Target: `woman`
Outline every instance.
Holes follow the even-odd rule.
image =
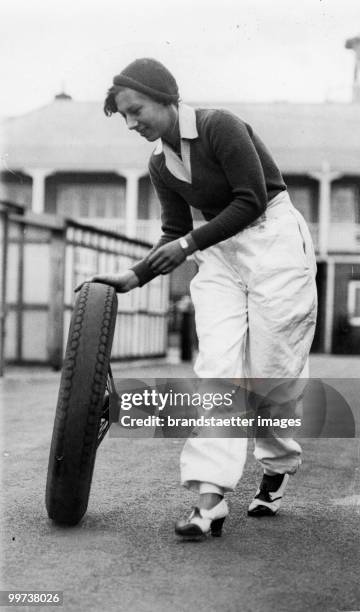
[[[268,150],[249,125],[227,110],[195,109],[180,103],[177,84],[171,73],[157,60],[145,58],[133,62],[114,78],[105,101],[104,114],[122,113],[129,129],[136,131],[149,142],[160,140],[150,158],[149,173],[162,207],[162,236],[148,256],[124,273],[96,276],[89,280],[112,284],[118,292],[126,292],[149,281],[157,275],[171,272],[193,253],[200,269],[189,287],[195,309],[196,328],[199,340],[199,353],[194,370],[200,378],[297,378],[306,376],[308,359],[316,318],[315,258],[310,236],[304,220],[291,203],[281,173]],[[246,438],[188,438],[181,455],[181,480],[183,485],[198,492],[199,504],[186,520],[178,521],[175,528],[177,534],[185,538],[208,534],[219,535],[228,510],[223,492],[233,490],[242,474],[246,456]],[[247,513],[254,516],[277,513],[290,474],[296,471],[301,461],[301,447],[292,438],[271,438],[256,439],[254,455],[263,467],[263,478]],[[193,230],[191,207],[200,209],[207,222]]]

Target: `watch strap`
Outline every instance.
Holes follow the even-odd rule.
[[[179,243],[181,247],[184,251],[187,251],[189,247],[189,244],[185,237],[184,238],[183,236],[179,238]]]

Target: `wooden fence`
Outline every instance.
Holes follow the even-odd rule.
[[[6,363],[45,363],[57,370],[61,367],[74,299],[74,286],[95,273],[123,271],[147,253],[151,245],[143,241],[129,239],[119,234],[53,216],[23,215],[21,208],[3,200],[0,204],[0,293],[1,297],[0,312],[1,336],[0,359],[0,376]],[[119,304],[112,355],[112,359],[148,358],[166,355],[167,345],[167,317],[169,300],[168,277],[160,276],[147,285],[119,296]]]

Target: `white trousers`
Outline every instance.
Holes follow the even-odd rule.
[[[302,216],[293,206],[287,192],[282,192],[270,202],[265,214],[248,228],[224,241],[195,254],[199,269],[190,286],[195,312],[196,327],[199,341],[199,352],[194,369],[199,378],[293,378],[308,377],[308,358],[315,328],[317,308],[316,276],[316,261],[310,233]],[[180,458],[181,481],[184,486],[198,491],[200,482],[212,483],[225,490],[233,490],[242,474],[246,458],[247,438],[199,438],[187,439]],[[265,473],[294,473],[301,462],[301,447],[293,438],[264,437],[255,440],[254,456],[262,465]]]

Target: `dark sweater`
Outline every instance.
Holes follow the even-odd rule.
[[[286,187],[280,172],[268,150],[250,126],[229,111],[209,109],[196,109],[196,119],[198,138],[189,140],[190,146],[192,180],[191,184],[176,178],[166,166],[164,153],[151,155],[149,166],[150,176],[161,204],[162,236],[151,252],[168,242],[185,235],[190,232],[197,246],[201,250],[229,238],[245,228],[263,214],[269,201]],[[132,267],[139,279],[141,286],[156,276],[149,267],[146,258]],[[193,230],[191,207],[200,209],[207,223]]]

